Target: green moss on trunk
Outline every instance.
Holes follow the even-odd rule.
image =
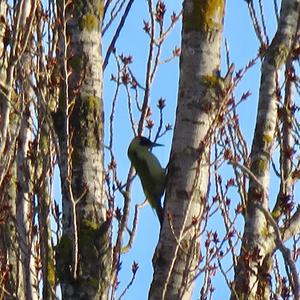
[[[193,8],[189,12],[186,8],[184,17],[185,19],[185,30],[190,31],[188,30],[203,31],[205,32],[218,30],[222,28],[223,17],[224,11],[224,0],[193,0]]]
[[[86,30],[89,32],[91,32],[95,30],[99,29],[100,25],[99,20],[95,15],[91,14],[87,14],[83,16],[80,21],[80,26],[81,30]]]
[[[73,141],[74,145],[74,151],[78,150],[82,152],[82,148],[89,147],[100,149],[100,144],[99,137],[101,137],[103,128],[101,116],[102,109],[101,104],[101,98],[94,96],[87,96],[85,97],[79,97],[76,101],[75,107],[71,117],[72,123],[72,128],[76,133],[76,139],[75,136]]]

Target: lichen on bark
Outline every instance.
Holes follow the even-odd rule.
[[[186,17],[185,29],[188,30],[204,31],[205,32],[211,31],[218,30],[222,28],[223,17],[224,11],[224,0],[193,0],[192,7],[186,11],[185,19]]]
[[[78,150],[83,147],[92,147],[100,150],[100,143],[99,138],[102,134],[103,126],[101,119],[101,110],[102,112],[101,103],[99,97],[93,96],[82,96],[77,99],[74,109],[74,117],[71,117],[73,130],[76,130],[78,134],[74,143],[79,146]]]

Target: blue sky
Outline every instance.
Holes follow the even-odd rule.
[[[132,251],[122,256],[122,269],[120,273],[120,286],[118,292],[118,296],[131,279],[131,265],[135,260],[140,265],[135,281],[123,299],[147,299],[148,292],[152,278],[152,258],[158,238],[159,230],[159,223],[151,207],[147,205],[141,210],[137,232]],[[242,0],[227,0],[224,37],[228,40],[231,62],[235,63],[235,70],[243,68],[248,62],[256,56],[259,46],[250,19],[246,2]],[[147,1],[143,0],[134,2],[124,29],[117,43],[117,54],[132,55],[133,59],[132,69],[139,80],[144,83],[148,39],[143,30],[143,19],[148,20]],[[160,67],[151,92],[151,97],[154,121],[158,123],[158,109],[156,109],[156,101],[161,97],[166,99],[165,122],[174,124],[177,97],[179,62],[178,58]],[[130,164],[127,155],[127,147],[133,137],[128,119],[127,99],[124,90],[119,93],[114,128],[114,151],[117,158],[119,179],[125,181]],[[237,99],[245,92],[250,90],[252,94],[242,105],[239,109],[240,123],[250,149],[255,123],[258,98],[258,89],[260,78],[260,60],[246,75],[235,92]],[[109,139],[108,124],[112,95],[114,91],[114,83],[110,81],[110,75],[115,73],[115,66],[112,58],[105,72],[104,91],[106,125],[106,143]],[[169,57],[175,46],[180,46],[181,23],[178,23],[163,46],[162,58]],[[159,142],[166,146],[153,150],[165,167],[169,159],[169,155],[172,138],[172,132],[168,132]],[[271,1],[264,1],[269,37],[272,39],[276,23],[273,7]],[[216,289],[213,299],[218,299],[229,295],[229,291],[224,280],[216,275],[213,282]],[[132,205],[143,202],[144,198],[139,180],[136,178],[133,185]],[[174,9],[177,13],[181,8],[182,1],[165,1],[167,8],[167,19]],[[222,74],[226,74],[225,53],[223,48],[222,55]],[[199,288],[202,282],[202,277],[195,290],[193,299],[199,299]],[[103,37],[104,50],[110,40],[109,32]],[[215,229],[220,227],[217,220],[214,225]],[[118,200],[121,206],[122,199],[118,194]],[[238,221],[242,225],[244,220],[240,219]],[[108,152],[105,156],[108,160]]]

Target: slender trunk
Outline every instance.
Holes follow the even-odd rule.
[[[17,218],[17,167],[15,154],[16,146],[13,142],[6,144],[8,132],[8,124],[10,112],[8,102],[14,103],[15,99],[12,99],[11,88],[6,85],[7,79],[7,70],[8,62],[7,47],[9,43],[7,35],[7,5],[3,0],[0,4],[0,52],[1,56],[0,73],[0,83],[2,92],[0,96],[1,134],[0,132],[0,196],[1,218],[3,220],[0,225],[0,235],[1,275],[0,298],[11,299],[25,299],[24,287],[23,268],[20,258],[21,254],[21,250],[19,246],[19,239],[16,222]],[[18,130],[18,124],[20,116],[12,113],[11,117],[13,121],[9,124],[9,135],[16,138]]]
[[[25,110],[21,123],[20,131],[18,141],[17,164],[17,205],[16,209],[17,223],[18,239],[20,251],[20,259],[23,267],[24,289],[26,299],[38,299],[38,296],[36,286],[38,285],[36,276],[36,271],[34,257],[33,236],[32,227],[33,225],[34,211],[32,195],[31,174],[30,161],[27,156],[28,152],[29,142],[31,138],[31,118],[29,108],[28,106]]]
[[[278,80],[278,72],[286,60],[292,47],[291,47],[297,31],[299,16],[299,0],[283,0],[282,2],[279,26],[274,38],[265,55],[263,60],[258,110],[254,137],[251,154],[251,171],[255,175],[256,179],[251,178],[249,184],[248,201],[246,209],[245,222],[245,229],[243,238],[241,255],[235,270],[235,278],[232,291],[231,299],[257,299],[258,295],[262,299],[269,299],[269,280],[270,260],[269,256],[275,248],[275,240],[268,237],[273,233],[273,228],[270,227],[260,206],[267,210],[269,205],[268,193],[269,187],[270,161],[277,119],[277,100],[276,95]],[[259,182],[261,186],[256,183]]]

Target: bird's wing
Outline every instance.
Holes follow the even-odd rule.
[[[152,153],[147,151],[147,153],[137,154],[139,162],[138,167],[137,165],[136,170],[141,180],[143,187],[145,193],[147,197],[152,196],[158,201],[161,197],[163,193],[165,184],[165,171],[161,166],[158,160]]]

